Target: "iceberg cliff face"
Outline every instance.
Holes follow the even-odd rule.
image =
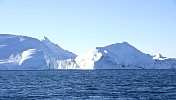
[[[58,66],[56,62],[59,60],[73,59],[77,56],[76,55],[66,50],[65,50],[51,42],[48,38],[45,38],[45,40],[41,41],[37,39],[25,36],[12,35],[6,34],[0,34],[0,69],[3,70],[33,70],[52,69],[58,69]]]
[[[152,56],[148,54],[145,54],[140,51],[131,45],[126,42],[122,42],[124,43],[118,43],[103,47],[96,47],[96,48],[91,50],[84,54],[79,55],[74,59],[71,61],[64,61],[66,60],[59,62],[62,64],[61,70],[63,67],[64,66],[68,66],[64,68],[72,69],[70,68],[75,68],[69,64],[69,67],[67,63],[67,62],[72,63],[77,66],[76,68],[78,69],[172,69],[176,68],[176,59],[166,59],[166,57],[163,57],[161,54],[156,56]]]
[[[126,42],[122,42],[124,43],[119,43],[110,45],[105,47],[97,47],[84,54],[80,55],[77,56],[75,60],[76,64],[78,65],[80,69],[127,69],[140,68],[144,68],[144,64],[145,65],[149,64],[154,63],[154,62],[151,56],[143,53],[132,46]]]
[[[164,57],[160,54],[152,56],[148,54],[145,54],[126,42],[113,44],[108,46],[102,47],[97,47],[88,51],[87,53],[76,56],[76,55],[68,51],[63,49],[58,45],[53,43],[46,37],[41,41],[35,38],[33,38],[25,36],[14,35],[4,34],[0,34],[0,70],[34,70],[55,69],[176,69],[176,59]]]
[[[46,62],[48,67],[48,69],[59,69],[59,62],[62,60],[71,59],[75,59],[77,55],[76,55],[73,53],[63,49],[58,45],[53,43],[46,37],[44,37],[44,40],[43,38],[42,42],[44,46],[44,49],[43,50],[45,55],[44,56]]]
[[[45,38],[41,41],[45,44],[44,45],[48,47],[49,51],[51,51],[54,55],[55,53],[55,57],[59,60],[72,59],[76,58],[77,55],[73,54],[73,53],[63,49],[58,45],[53,43],[46,37],[43,37]]]
[[[39,68],[39,70],[47,68],[46,67],[46,62],[45,61],[43,52],[39,50],[33,49],[29,49],[25,51],[23,51],[23,54],[22,52],[21,56],[22,57],[19,63],[19,67],[20,66],[22,70],[32,70],[30,69],[34,70],[38,70]]]

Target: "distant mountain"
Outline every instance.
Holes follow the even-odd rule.
[[[51,69],[57,69],[58,64],[57,66],[56,62],[59,60],[73,59],[77,56],[76,55],[68,51],[63,49],[59,46],[53,43],[47,38],[46,37],[41,41],[35,38],[31,38],[31,37],[15,35],[5,34],[0,34],[0,69],[3,70],[32,70]]]
[[[145,54],[140,51],[131,45],[126,42],[122,42],[124,43],[118,43],[114,44],[104,47],[97,47],[91,50],[84,54],[79,55],[74,59],[70,60],[64,60],[59,62],[60,64],[59,68],[64,69],[74,69],[72,68],[79,69],[171,69],[176,68],[176,59],[164,59],[167,57],[163,57],[160,55],[154,56],[148,55],[150,54]],[[161,59],[162,57],[162,61]]]

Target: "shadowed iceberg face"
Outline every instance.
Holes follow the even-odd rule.
[[[0,69],[12,70],[23,69],[31,70],[40,69],[172,69],[170,68],[175,69],[176,67],[176,59],[172,59],[164,57],[160,55],[156,56],[151,56],[148,54],[146,54],[137,49],[133,46],[126,42],[113,44],[103,47],[97,47],[88,51],[87,53],[79,55],[76,58],[76,55],[68,51],[63,49],[58,45],[51,42],[48,38],[44,37],[45,38],[41,41],[37,39],[29,37],[23,36],[14,35],[0,34]]]
[[[37,69],[35,70],[40,69],[44,69],[44,66],[46,66],[46,61],[45,63],[44,55],[42,51],[38,51],[35,49],[29,49],[25,51],[22,53],[22,58],[20,62],[19,63],[20,67],[23,69],[27,70],[34,69],[32,70]]]
[[[176,60],[174,59],[166,60],[168,59],[166,59],[162,61],[153,59],[153,56],[151,56],[148,54],[146,54],[137,49],[133,46],[126,42],[122,42],[124,43],[118,43],[110,45],[103,47],[97,47],[94,49],[89,50],[87,53],[79,55],[72,61],[75,61],[76,65],[80,67],[77,68],[84,69],[167,69],[176,68]],[[72,66],[69,65],[71,64],[68,64],[72,62],[66,61],[62,61],[59,63],[63,63],[64,68],[68,68],[67,66],[70,66],[69,68],[75,68]],[[66,62],[70,62],[68,63]],[[59,68],[61,68],[60,66]]]
[[[76,57],[76,55],[68,51],[63,49],[59,46],[53,43],[47,38],[45,36],[45,40],[41,41],[35,38],[33,38],[25,36],[14,35],[4,34],[0,34],[0,69],[11,70],[26,70],[45,69],[53,69],[58,67],[57,61],[62,60],[74,58]]]

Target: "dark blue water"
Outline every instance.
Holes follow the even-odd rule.
[[[93,70],[89,71],[69,70],[57,70],[55,71],[0,71],[0,100],[64,100],[76,100],[80,99],[89,100],[129,100],[158,100],[172,100],[176,99],[176,70]]]

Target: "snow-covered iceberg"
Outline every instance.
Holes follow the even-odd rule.
[[[159,55],[152,56],[148,54],[146,54],[137,49],[133,46],[126,42],[122,42],[124,43],[118,43],[103,47],[97,47],[93,49],[88,51],[87,53],[79,55],[74,59],[67,61],[69,60],[66,60],[60,61],[59,67],[57,68],[63,68],[70,69],[74,68],[79,69],[175,69],[176,67],[176,59],[163,57],[161,54]]]
[[[3,70],[36,70],[49,69],[53,69],[58,68],[57,62],[60,60],[73,59],[77,56],[76,55],[68,51],[63,49],[59,46],[53,43],[47,38],[46,37],[41,41],[35,38],[31,38],[31,37],[15,35],[5,34],[0,34],[0,69]]]
[[[24,36],[14,35],[4,34],[0,34],[0,70],[37,70],[58,69],[176,69],[176,59],[174,58],[170,58],[164,57],[160,54],[159,54],[152,56],[148,54],[146,54],[137,49],[133,46],[126,42],[113,44],[103,47],[97,47],[90,50],[87,53],[78,55],[78,56],[73,53],[63,49],[58,45],[53,43],[46,37],[42,40],[41,41],[35,38]]]

